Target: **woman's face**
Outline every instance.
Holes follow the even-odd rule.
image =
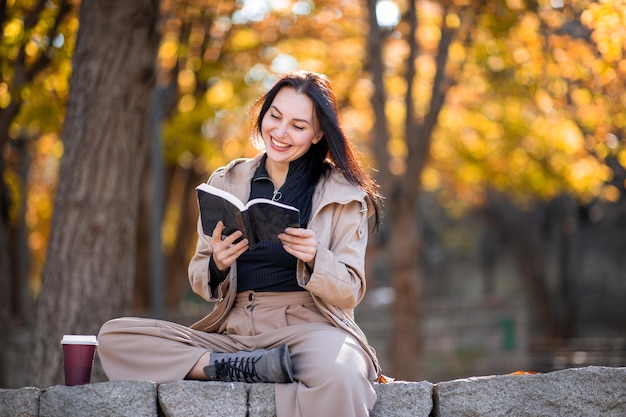
[[[276,95],[270,107],[262,119],[261,132],[269,160],[280,163],[288,163],[299,158],[307,152],[311,146],[321,140],[322,134],[316,117],[312,100],[305,94],[298,93],[292,87],[283,87]]]

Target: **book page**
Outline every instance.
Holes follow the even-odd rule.
[[[234,195],[226,191],[210,185],[207,183],[202,183],[196,187],[197,190],[201,190],[204,192],[216,195],[225,199],[229,201],[229,202],[237,207],[239,211],[244,211],[246,207],[243,202]]]
[[[245,206],[246,209],[250,208],[252,205],[261,203],[266,204],[273,205],[281,208],[295,211],[300,212],[298,211],[300,210],[295,207],[281,203],[279,202],[264,198],[256,198],[249,201],[248,202]]]

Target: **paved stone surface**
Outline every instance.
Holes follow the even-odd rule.
[[[432,395],[433,384],[427,381],[417,382],[409,382],[398,381],[386,384],[375,384],[375,389],[377,393],[378,397],[377,401],[371,413],[371,417],[427,417],[431,414],[433,404]]]
[[[180,381],[158,385],[158,400],[164,417],[196,417],[200,416],[223,417],[247,417],[247,399],[248,395],[246,384],[242,383],[236,383],[197,381]]]
[[[275,384],[261,384],[248,384],[249,394],[248,400],[249,402],[249,417],[276,417],[275,396]]]
[[[434,385],[427,381],[415,382],[396,381],[388,384],[373,384],[379,398],[370,417],[446,417],[455,416],[472,417],[518,417],[579,416],[626,417],[626,367],[592,367],[569,369],[542,374],[502,375],[470,378],[444,382]],[[275,385],[216,382],[184,381],[158,385],[152,382],[121,381],[97,383],[72,387],[59,385],[44,389],[29,387],[17,389],[0,389],[0,417],[55,417],[78,416],[103,417],[192,417],[200,416],[223,417],[275,417]]]
[[[32,387],[24,387],[26,388],[14,389],[0,389],[0,417],[12,417],[16,416],[25,417],[37,417],[39,414],[39,400],[41,392],[38,388]]]
[[[508,375],[470,378],[440,383],[435,386],[435,417],[463,416],[468,417],[491,416],[524,417],[585,416],[626,417],[626,368],[593,367],[570,369],[541,374]]]
[[[141,382],[119,381],[117,382],[107,382],[75,386],[58,385],[42,390],[40,401],[40,408],[39,415],[47,417],[85,416],[96,417],[157,417],[157,385],[152,382]]]

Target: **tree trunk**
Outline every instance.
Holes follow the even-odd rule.
[[[567,339],[574,337],[578,306],[577,299],[577,290],[579,273],[581,266],[579,248],[579,220],[576,203],[573,199],[568,196],[562,196],[553,201],[557,206],[557,232],[559,235],[558,247],[559,255],[559,282],[558,295],[560,299],[562,307],[562,317],[560,321],[561,335]]]
[[[33,61],[27,62],[26,48],[29,42],[24,41],[16,55],[11,54],[7,48],[0,58],[4,67],[12,69],[12,75],[6,74],[8,78],[3,77],[3,81],[9,81],[5,85],[11,94],[11,102],[5,107],[0,109],[0,386],[6,386],[9,377],[6,371],[4,358],[9,347],[9,335],[12,329],[14,317],[23,322],[28,321],[32,316],[28,310],[31,304],[27,302],[27,274],[23,260],[25,255],[22,246],[23,230],[14,226],[23,221],[23,207],[17,222],[11,222],[8,215],[16,203],[11,200],[9,187],[5,180],[5,170],[9,169],[10,165],[5,158],[10,154],[9,149],[11,139],[9,133],[11,126],[18,115],[23,103],[20,91],[47,67],[51,59],[51,44]],[[22,5],[22,15],[23,32],[28,33],[37,25],[46,7],[46,0],[40,0],[27,6]],[[47,34],[47,39],[54,39],[61,23],[73,7],[67,0],[63,0],[56,5],[57,15]],[[6,0],[0,5],[0,26],[4,27],[7,23]],[[26,189],[22,189],[22,195]]]
[[[168,257],[167,266],[167,276],[166,307],[172,309],[178,306],[185,291],[189,287],[188,274],[188,266],[190,257],[194,250],[197,238],[196,227],[198,212],[195,188],[198,184],[207,180],[209,175],[205,172],[198,172],[193,168],[185,170],[179,167],[176,176],[181,176],[172,186],[179,187],[184,191],[180,195],[179,205],[180,215],[176,229],[176,238],[171,252]]]
[[[487,195],[486,203],[482,210],[485,216],[487,223],[493,225],[494,229],[499,231],[507,245],[510,245],[514,260],[519,270],[531,309],[538,313],[538,333],[549,338],[560,338],[561,329],[559,323],[557,311],[558,308],[550,294],[547,284],[548,280],[546,276],[547,264],[544,238],[540,232],[542,220],[538,208],[531,211],[521,211],[504,196],[491,190]]]
[[[8,250],[8,232],[7,228],[8,220],[5,220],[5,213],[0,212],[0,387],[4,387],[8,386],[8,374],[6,365],[6,357],[9,344],[10,308],[11,304],[10,299],[11,290],[10,285],[10,274]],[[0,173],[4,171],[2,169],[3,162],[0,157]],[[4,183],[0,181],[0,188]],[[4,206],[0,203],[0,210]]]
[[[391,212],[390,226],[392,239],[389,238],[391,258],[391,278],[396,297],[393,306],[393,377],[402,380],[415,380],[422,375],[421,364],[421,281],[418,270],[421,242],[420,232],[417,223],[416,202],[406,198],[397,198]]]
[[[41,293],[36,306],[34,342],[30,376],[33,384],[42,387],[63,382],[63,361],[59,341],[64,334],[95,334],[104,321],[124,313],[129,304],[133,280],[141,173],[148,151],[148,114],[154,82],[155,60],[158,41],[156,26],[158,15],[158,0],[84,0],[80,12],[80,25],[74,57],[69,104],[63,130],[64,151]]]
[[[150,200],[149,168],[144,165],[140,187],[139,215],[138,217],[136,239],[137,242],[135,260],[135,272],[134,283],[132,292],[131,311],[133,315],[145,315],[149,311],[150,305],[150,278],[149,274],[150,268]]]

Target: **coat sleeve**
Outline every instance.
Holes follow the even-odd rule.
[[[211,275],[209,266],[209,262],[213,251],[210,244],[210,236],[205,235],[202,229],[200,218],[198,218],[197,225],[197,232],[198,238],[195,252],[188,265],[188,276],[192,291],[208,301],[217,301],[223,299],[223,282],[213,289],[211,287]],[[214,173],[209,180],[209,184],[220,186],[216,184],[218,176]],[[231,268],[229,274],[224,281],[231,279],[230,274],[235,274],[235,268]],[[221,172],[221,168],[215,172]]]
[[[213,289],[210,287],[211,275],[209,265],[209,261],[212,253],[212,249],[210,245],[210,237],[204,235],[199,219],[198,222],[198,239],[195,252],[189,263],[188,270],[188,275],[192,291],[208,301],[217,301],[223,299],[222,288],[222,283]],[[232,267],[229,274],[234,272]],[[225,280],[230,279],[227,276]]]
[[[318,215],[316,224],[326,230],[315,230],[319,238],[316,257],[312,268],[299,261],[298,277],[301,285],[328,304],[344,309],[353,309],[361,301],[365,294],[365,256],[368,238],[368,213],[366,201],[352,201],[348,203],[333,203],[323,208]]]

